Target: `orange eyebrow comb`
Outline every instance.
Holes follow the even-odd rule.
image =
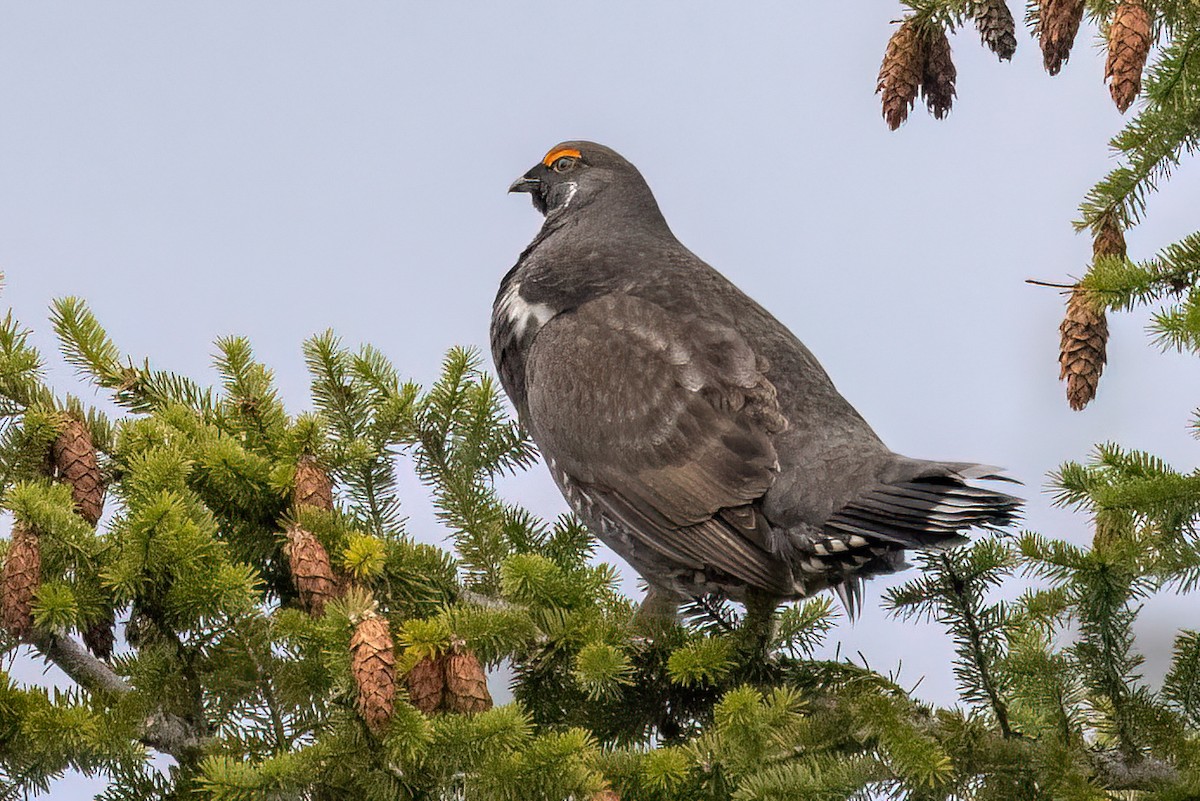
[[[558,159],[565,156],[576,158],[580,158],[581,154],[579,150],[574,148],[556,148],[547,153],[542,162],[544,166],[549,167]]]

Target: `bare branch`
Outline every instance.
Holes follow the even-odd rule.
[[[90,653],[72,638],[34,630],[30,636],[30,642],[47,660],[58,667],[82,688],[91,692],[121,695],[132,691],[132,687],[107,664]],[[145,720],[139,740],[146,746],[170,755],[181,761],[195,757],[205,746],[208,739],[197,725],[178,716],[159,711]]]
[[[90,653],[81,645],[71,638],[34,630],[30,635],[30,641],[43,656],[58,667],[69,677],[84,689],[94,692],[104,692],[120,694],[130,692],[132,688],[105,663]]]

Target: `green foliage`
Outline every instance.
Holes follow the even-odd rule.
[[[956,642],[955,673],[963,700],[992,714],[1001,732],[1006,736],[1011,735],[1007,708],[1003,698],[1008,691],[1006,675],[997,667],[1005,652],[1003,632],[1008,616],[1004,604],[985,602],[988,590],[999,585],[1011,571],[1014,561],[1011,548],[1000,539],[983,539],[972,545],[955,550],[921,554],[917,557],[923,574],[887,592],[884,604],[901,617],[927,617],[945,625]]]
[[[617,647],[604,643],[592,643],[581,648],[576,656],[576,678],[591,698],[596,698],[615,691],[619,684],[629,684],[632,667],[630,658]]]
[[[1122,228],[1137,224],[1144,217],[1148,196],[1169,178],[1184,154],[1194,154],[1200,141],[1200,55],[1196,52],[1200,41],[1200,26],[1193,14],[1188,16],[1177,16],[1171,38],[1158,53],[1156,62],[1149,67],[1144,78],[1145,103],[1137,115],[1109,143],[1121,162],[1089,191],[1080,207],[1082,217],[1077,226],[1095,229],[1104,219],[1115,219]]]
[[[673,681],[682,685],[687,685],[718,682],[729,674],[734,665],[735,648],[730,639],[719,636],[711,636],[693,640],[672,653],[667,662],[667,668]]]

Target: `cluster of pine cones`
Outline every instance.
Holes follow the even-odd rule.
[[[935,118],[942,119],[950,110],[955,94],[956,73],[945,29],[926,15],[915,14],[904,19],[889,40],[878,77],[877,92],[881,95],[883,116],[890,129],[895,130],[904,122],[919,95]],[[1116,107],[1124,114],[1140,93],[1142,74],[1152,42],[1152,19],[1142,0],[1124,0],[1115,7],[1108,22],[1107,40],[1108,50],[1105,78]],[[1068,59],[1085,12],[1085,0],[1037,0],[1030,12],[1034,15],[1034,31],[1042,51],[1044,67],[1049,74],[1056,75]],[[979,0],[969,6],[983,44],[1003,60],[1011,60],[1017,44],[1014,19],[1004,0]]]
[[[102,515],[105,491],[93,439],[85,423],[76,417],[63,416],[58,434],[49,449],[47,466],[50,476],[70,485],[76,513],[90,525],[95,526]],[[33,605],[41,580],[41,547],[38,530],[18,518],[13,524],[11,540],[0,581],[0,625],[15,639],[28,639],[34,628]],[[111,656],[114,640],[114,621],[110,612],[108,616],[94,622],[83,634],[85,643],[93,653],[102,658]]]
[[[406,680],[410,702],[425,714],[444,712],[473,713],[491,708],[492,700],[488,691],[482,666],[476,656],[466,648],[462,640],[454,638],[448,652],[419,660],[409,672]]]
[[[935,118],[942,119],[951,107],[956,76],[945,29],[926,14],[913,14],[902,21],[888,42],[878,79],[877,92],[881,95],[883,116],[890,129],[896,130],[906,119],[919,95]],[[1077,285],[1070,293],[1065,317],[1061,325],[1060,378],[1067,381],[1067,399],[1072,409],[1081,410],[1094,398],[1106,359],[1107,327],[1103,304],[1092,294]],[[1107,22],[1107,56],[1105,78],[1116,107],[1124,114],[1140,93],[1142,75],[1152,42],[1153,18],[1141,0],[1122,0],[1113,8]],[[1044,69],[1056,76],[1069,57],[1085,13],[1085,0],[1036,0],[1029,9],[1042,53]],[[1004,0],[980,0],[968,6],[983,43],[1002,60],[1010,60],[1016,48],[1014,19]],[[1123,231],[1114,219],[1104,219],[1094,229],[1094,259],[1127,257]]]
[[[396,660],[388,620],[371,609],[358,615],[349,645],[360,714],[371,730],[380,731],[392,717],[397,689]],[[433,660],[425,659],[409,674],[408,683],[414,705],[428,713],[439,711],[474,713],[492,708],[483,666],[461,640],[455,640],[449,652]],[[0,625],[14,638],[28,640],[34,629],[33,605],[41,582],[41,548],[37,529],[18,519],[14,524],[0,582]],[[66,416],[48,455],[49,474],[70,486],[77,513],[94,527],[102,516],[105,491],[93,439],[83,420]],[[335,574],[328,553],[316,536],[295,523],[288,528],[283,549],[301,606],[313,617],[324,615],[326,603],[345,594],[353,582],[347,577]],[[310,508],[333,511],[333,481],[314,457],[305,455],[298,462],[292,486],[292,501],[295,509]],[[82,633],[84,642],[94,654],[107,660],[112,654],[115,622],[111,612]]]
[[[387,619],[372,611],[359,615],[349,644],[352,671],[357,689],[359,714],[372,730],[381,730],[392,717],[396,692],[396,679],[394,645]],[[301,606],[313,617],[323,616],[327,602],[346,594],[350,583],[347,577],[335,575],[328,553],[316,536],[294,523],[287,530],[284,551]],[[328,512],[334,509],[332,479],[312,455],[304,455],[298,462],[293,482],[292,493],[294,509],[311,508]]]
[[[352,670],[358,694],[358,710],[368,727],[375,731],[383,729],[392,717],[397,687],[396,662],[393,640],[387,619],[371,609],[358,616],[349,644]],[[434,692],[427,659],[418,662],[407,678],[410,699],[416,707],[427,714],[437,711],[471,713],[489,710],[492,705],[483,666],[463,642],[456,640],[451,652],[438,658],[437,699],[430,705],[429,700]],[[335,575],[328,553],[314,534],[294,524],[288,528],[284,550],[301,606],[314,617],[323,616],[327,602],[344,595],[352,583],[348,577]],[[293,483],[293,504],[297,510],[307,507],[325,511],[333,511],[333,484],[329,475],[311,455],[299,459]]]

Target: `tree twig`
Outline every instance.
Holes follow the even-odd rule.
[[[1077,285],[1075,284],[1065,284],[1043,281],[1035,279],[1025,279],[1025,283],[1037,286],[1061,289],[1075,289]]]
[[[1094,751],[1091,755],[1092,766],[1105,788],[1112,790],[1132,790],[1151,791],[1158,787],[1179,780],[1177,768],[1162,760],[1147,756],[1132,759],[1119,750]]]

